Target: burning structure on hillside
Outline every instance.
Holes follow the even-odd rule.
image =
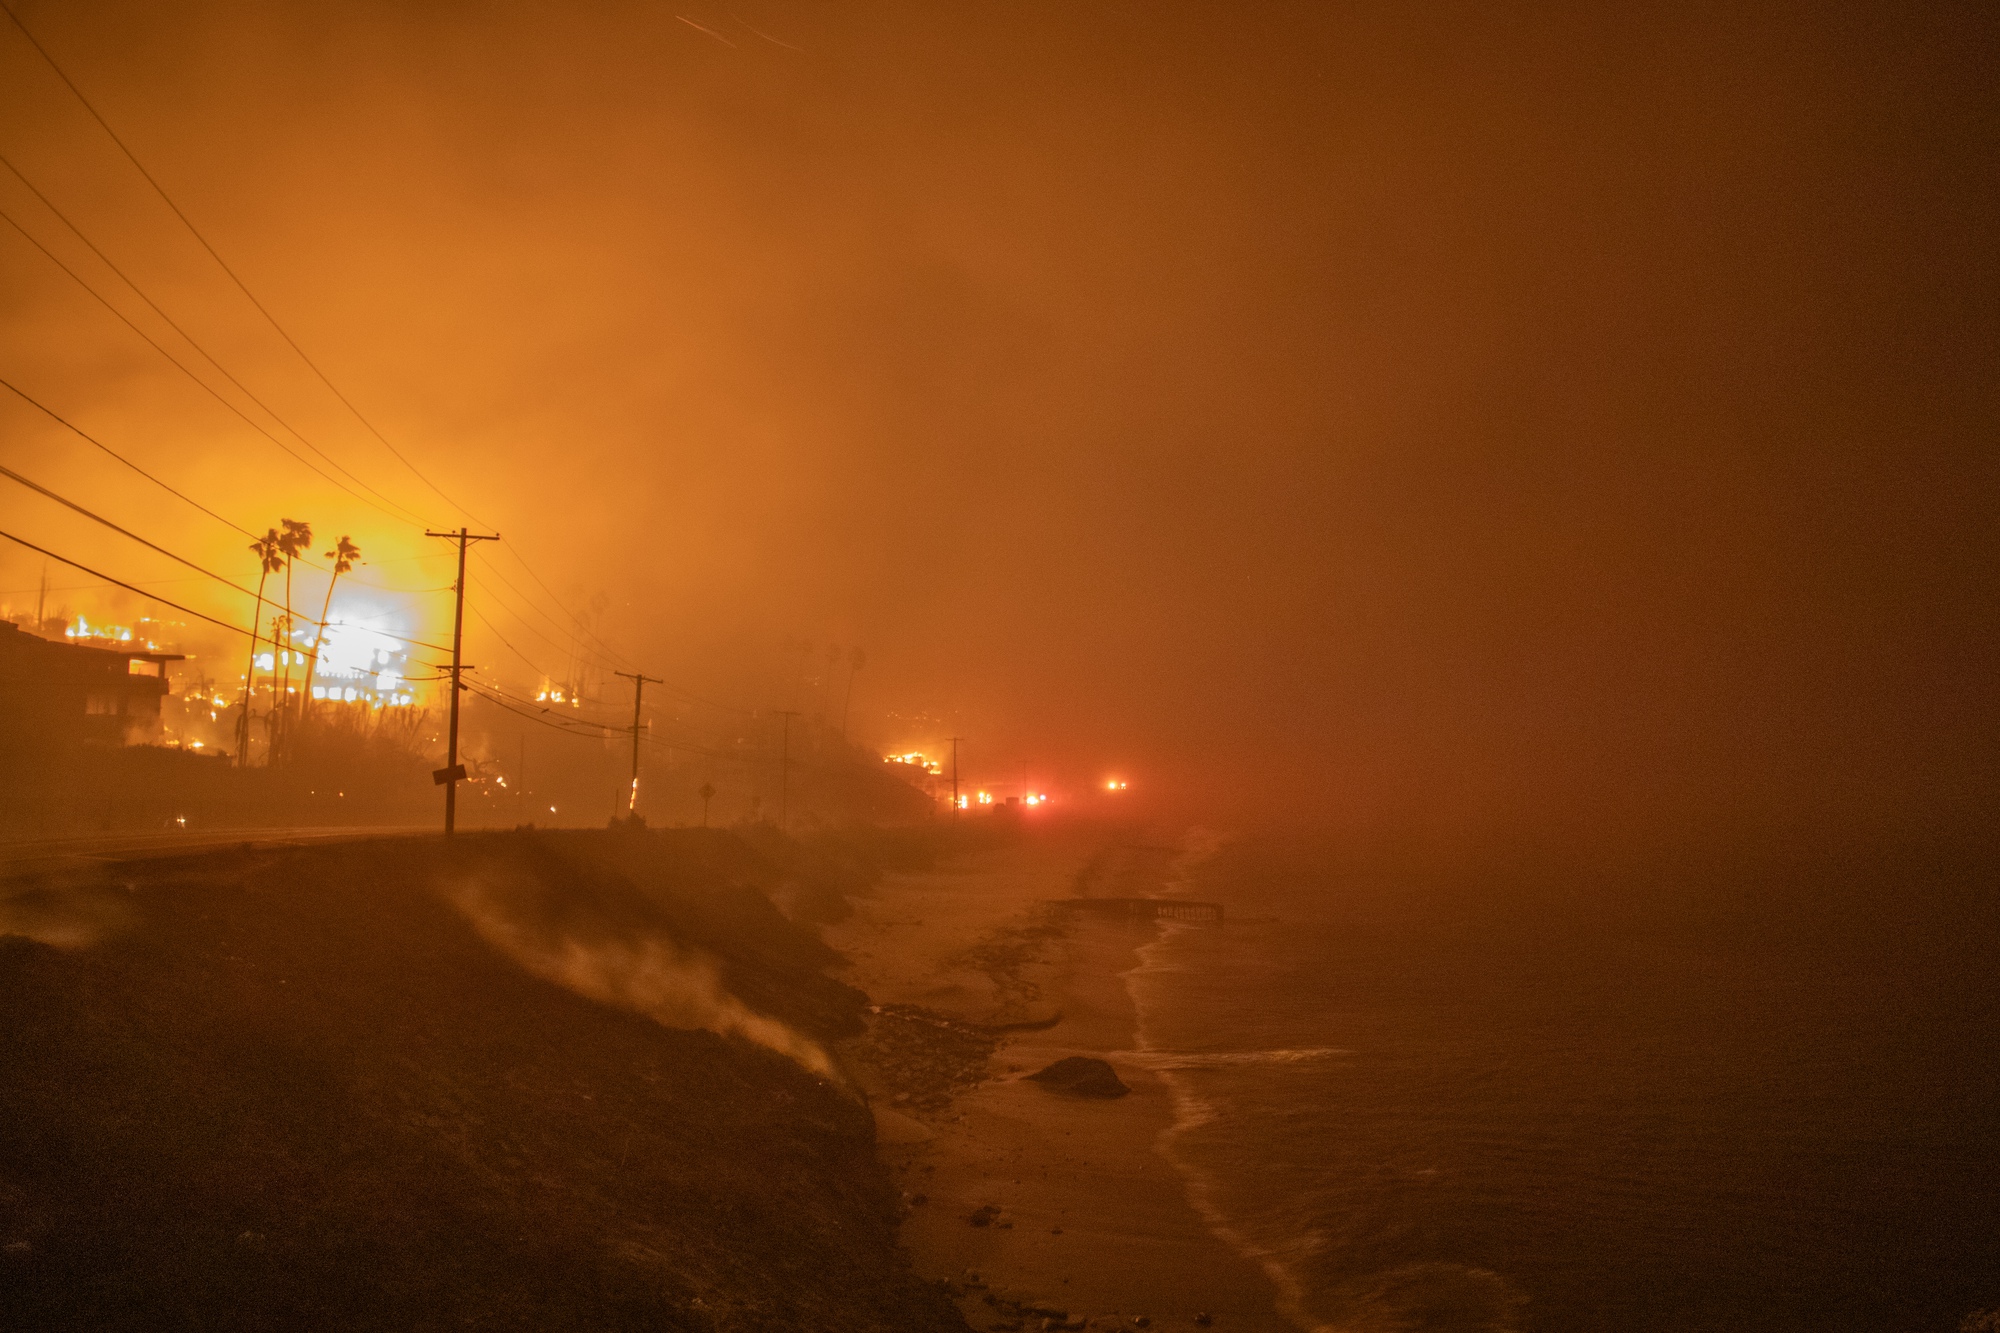
[[[25,632],[13,622],[0,621],[0,734],[13,746],[32,748],[85,744],[116,747],[157,738],[162,700],[171,692],[167,664],[184,660],[181,655],[132,646],[129,631],[119,639],[53,641]]]

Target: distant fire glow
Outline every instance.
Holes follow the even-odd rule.
[[[83,615],[79,615],[74,626],[65,626],[64,633],[67,638],[109,640],[120,642],[131,642],[134,637],[132,630],[124,626],[106,625],[92,626]]]
[[[1128,784],[1124,781],[1120,780],[1110,780],[1105,783],[1107,791],[1117,792],[1125,790]]]
[[[332,702],[362,702],[377,706],[408,706],[416,700],[403,674],[408,660],[408,644],[383,631],[337,618],[328,623],[321,646],[312,698]],[[304,667],[307,653],[295,651],[286,655],[295,666]],[[262,654],[259,667],[269,672],[274,654]]]
[[[928,759],[922,752],[912,752],[898,755],[889,755],[884,757],[885,763],[906,765],[916,767],[929,774],[936,775],[942,772],[939,762]],[[965,805],[963,798],[960,803]]]

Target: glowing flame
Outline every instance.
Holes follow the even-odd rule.
[[[93,626],[80,613],[74,626],[66,626],[64,630],[65,637],[73,639],[97,639],[130,642],[134,637],[131,629],[122,626],[108,625]]]

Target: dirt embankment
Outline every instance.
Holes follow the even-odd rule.
[[[0,897],[0,1326],[41,1329],[432,1328],[787,1330],[965,1328],[948,1299],[912,1275],[896,1247],[896,1194],[875,1156],[869,1113],[812,1059],[861,1027],[866,997],[822,975],[830,951],[772,907],[770,894],[830,902],[823,865],[781,863],[730,834],[515,834],[206,856],[117,867],[92,883],[17,887]]]

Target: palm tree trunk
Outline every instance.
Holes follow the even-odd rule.
[[[260,574],[260,579],[251,629],[250,655],[246,670],[242,716],[239,722],[237,765],[240,769],[248,766],[249,724],[253,690],[256,649],[258,642],[262,595],[268,575],[268,570]]]
[[[323,602],[322,614],[317,623],[317,629],[312,650],[308,655],[306,680],[302,697],[302,707],[309,710],[311,706],[311,690],[316,673],[317,661],[323,646],[331,600],[339,575],[337,562]]]
[[[290,691],[289,684],[293,619],[292,614],[292,556],[286,557],[285,606],[281,649],[282,659],[282,687],[277,690],[274,711],[278,717],[273,745],[274,759],[280,745],[289,738]]]

